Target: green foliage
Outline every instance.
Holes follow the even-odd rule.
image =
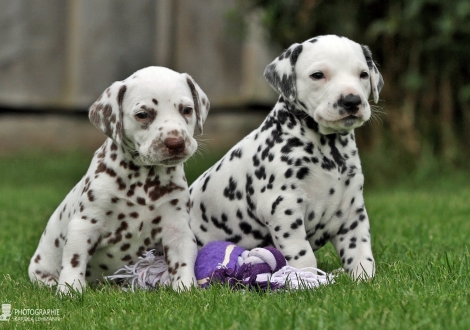
[[[61,321],[28,323],[16,321],[0,322],[0,328],[33,329],[294,329],[470,329],[470,255],[468,242],[470,205],[470,187],[461,183],[470,181],[469,173],[461,172],[433,177],[432,173],[425,173],[424,178],[417,175],[397,185],[390,185],[372,189],[366,184],[366,204],[370,218],[374,252],[378,267],[378,274],[372,281],[356,284],[345,276],[340,276],[335,284],[315,290],[277,293],[233,292],[225,287],[215,286],[207,290],[193,290],[178,294],[169,289],[136,293],[124,292],[114,285],[104,285],[88,290],[82,295],[60,298],[51,290],[31,285],[27,275],[27,267],[49,216],[76,182],[86,171],[91,156],[80,153],[57,155],[36,154],[0,158],[0,211],[0,304],[11,303],[13,309],[59,309]],[[320,268],[331,271],[340,267],[340,262],[332,246],[328,245],[317,252]],[[209,155],[203,158],[195,158],[187,168],[188,176],[195,177],[212,164],[217,157]]]

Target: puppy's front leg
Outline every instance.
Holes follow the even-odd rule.
[[[70,293],[69,286],[81,293],[86,287],[85,276],[87,264],[101,241],[101,237],[95,225],[88,220],[84,220],[76,216],[69,221],[68,227],[67,236],[63,250],[61,271],[57,291],[64,293]]]
[[[161,228],[161,238],[169,274],[173,289],[177,291],[197,285],[194,272],[194,267],[197,254],[197,247],[195,238],[189,226],[189,211],[187,208],[188,198],[183,199],[173,199],[162,213]]]
[[[270,210],[265,218],[268,219],[267,224],[275,245],[283,254],[289,265],[298,268],[312,267],[317,268],[317,262],[311,246],[307,238],[304,222],[304,218],[305,214],[302,208],[297,207],[297,196],[290,194],[283,194],[274,198],[268,206]]]
[[[353,207],[349,210],[347,219],[341,226],[337,234],[331,240],[337,252],[341,259],[344,269],[351,275],[353,279],[363,280],[371,278],[375,275],[375,262],[372,254],[369,221],[365,207],[362,204],[361,206]]]

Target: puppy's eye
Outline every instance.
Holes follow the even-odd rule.
[[[182,112],[183,115],[191,115],[193,110],[191,107],[185,107]]]
[[[135,113],[135,118],[139,120],[144,120],[149,119],[149,114],[146,112],[140,112],[136,114]]]
[[[314,73],[310,75],[310,77],[316,80],[319,80],[325,78],[324,74],[323,73],[318,71],[319,72],[314,72]]]
[[[369,78],[369,76],[368,72],[364,71],[362,73],[361,71],[360,78],[364,79]]]

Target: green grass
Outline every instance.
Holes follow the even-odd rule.
[[[468,237],[470,233],[470,174],[461,171],[454,175],[430,172],[425,175],[409,175],[403,183],[373,188],[366,185],[366,204],[370,218],[374,252],[378,270],[377,276],[370,282],[356,284],[345,276],[339,277],[335,284],[315,290],[279,293],[233,292],[224,287],[215,286],[207,290],[194,290],[178,294],[169,289],[148,292],[126,293],[111,285],[104,285],[73,297],[58,298],[53,291],[31,285],[27,275],[27,267],[50,214],[85,172],[92,155],[77,152],[59,155],[38,153],[0,158],[0,304],[11,303],[13,309],[35,308],[60,310],[61,321],[28,323],[13,321],[0,323],[0,328],[37,329],[299,329],[470,329],[470,258]],[[320,268],[330,271],[340,267],[340,262],[329,244],[317,253]],[[217,159],[218,155],[197,157],[185,166],[190,181]]]

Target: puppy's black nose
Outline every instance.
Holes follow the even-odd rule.
[[[356,114],[359,109],[359,105],[360,105],[362,101],[360,96],[352,94],[349,94],[345,96],[342,95],[338,103],[341,107],[345,109],[347,113],[352,114]]]
[[[185,143],[183,138],[181,137],[169,137],[164,140],[164,144],[168,150],[170,154],[175,154],[179,153],[183,151],[185,147]]]

